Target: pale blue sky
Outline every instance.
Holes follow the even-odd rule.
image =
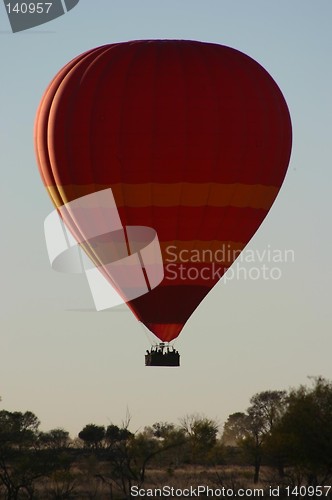
[[[0,103],[1,226],[2,232],[1,263],[0,393],[3,407],[10,410],[32,410],[41,418],[43,430],[62,425],[74,435],[87,423],[107,424],[111,421],[120,425],[128,407],[132,416],[131,430],[162,420],[175,422],[186,413],[202,412],[222,423],[230,413],[243,410],[248,406],[250,395],[266,389],[281,389],[307,382],[306,375],[321,375],[332,379],[331,284],[331,192],[332,42],[332,4],[330,0],[277,0],[169,0],[81,0],[78,6],[69,13],[48,24],[26,32],[12,34],[3,4],[0,5],[0,56],[1,60]],[[250,243],[250,249],[263,251],[269,244],[272,249],[293,249],[296,261],[283,264],[281,280],[235,280],[216,286],[188,323],[176,344],[183,355],[181,369],[144,368],[143,357],[148,344],[142,328],[124,306],[120,310],[93,312],[88,288],[83,277],[54,273],[49,266],[43,237],[43,220],[53,208],[40,180],[34,156],[32,134],[35,112],[46,85],[60,68],[73,57],[90,48],[107,43],[142,38],[177,38],[210,41],[231,46],[248,54],[264,66],[279,84],[289,105],[293,123],[294,145],[290,167],[280,195],[260,230]]]

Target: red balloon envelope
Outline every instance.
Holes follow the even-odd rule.
[[[57,208],[82,196],[108,188],[112,189],[123,226],[147,226],[155,229],[158,235],[164,264],[164,277],[161,283],[148,293],[128,302],[129,306],[139,319],[162,341],[170,341],[176,338],[192,313],[255,233],[267,214],[282,184],[290,158],[291,146],[291,124],[287,105],[279,88],[271,77],[257,62],[237,50],[217,44],[178,40],[145,40],[107,45],[88,51],[67,64],[54,78],[41,101],[35,127],[35,144],[41,176]]]

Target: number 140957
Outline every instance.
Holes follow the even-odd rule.
[[[7,3],[6,6],[8,14],[44,14],[44,13],[48,14],[53,4],[52,2],[33,2],[27,3],[23,2],[21,3],[15,2],[17,3]]]

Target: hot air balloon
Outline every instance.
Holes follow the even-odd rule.
[[[187,320],[253,236],[265,218],[277,195],[286,173],[291,153],[291,122],[286,102],[278,86],[265,69],[250,57],[235,49],[217,44],[182,40],[141,40],[107,45],[88,51],[68,63],[55,77],[44,94],[38,110],[35,127],[35,148],[41,176],[52,200],[57,209],[85,196],[111,188],[123,227],[140,226],[154,229],[158,235],[164,268],[163,280],[147,293],[125,300],[139,320],[160,340],[162,352],[179,335]],[[103,252],[82,238],[79,243],[103,269]],[[79,229],[69,210],[63,218],[77,239]],[[146,364],[154,364],[149,356]]]

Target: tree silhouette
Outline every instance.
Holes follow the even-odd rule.
[[[209,453],[216,444],[219,424],[213,420],[198,414],[193,414],[191,415],[187,415],[180,420],[180,424],[187,438],[190,451],[190,459],[193,463],[206,461]]]
[[[106,432],[104,426],[100,426],[93,424],[88,424],[79,432],[78,436],[84,443],[87,448],[98,449],[102,447]]]
[[[278,453],[282,452],[284,459],[291,465],[299,469],[307,479],[307,484],[315,486],[326,484],[332,477],[332,383],[321,377],[313,378],[313,387],[309,388],[304,386],[292,390],[289,394],[287,402],[287,408],[279,424],[274,428],[271,438],[271,449],[275,445]]]
[[[57,467],[51,457],[39,448],[39,437],[38,428],[40,423],[37,417],[31,411],[21,412],[10,412],[3,409],[0,413],[0,481],[6,492],[6,498],[9,500],[17,500],[24,491],[24,497],[31,499],[35,498],[35,485],[36,481],[48,475],[48,474]]]

